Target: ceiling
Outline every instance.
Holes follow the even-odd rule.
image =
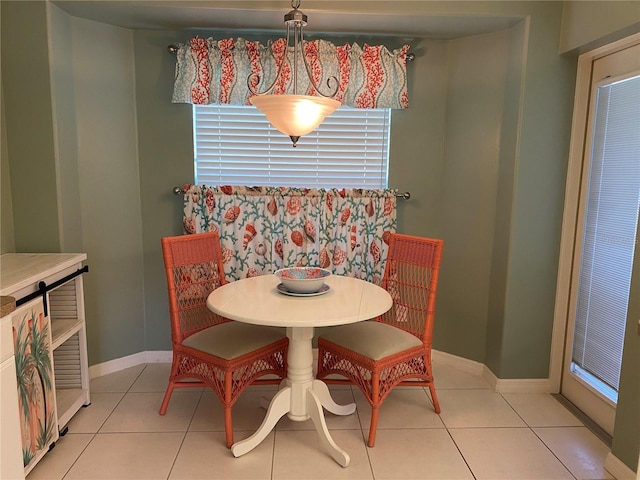
[[[288,1],[256,3],[256,8],[246,8],[247,2],[237,2],[242,8],[229,8],[233,2],[153,1],[141,1],[55,0],[51,2],[72,16],[136,30],[173,30],[192,29],[241,30],[265,32],[285,32],[283,17],[291,8]],[[511,16],[439,15],[347,12],[332,12],[307,9],[303,5],[299,8],[309,16],[309,26],[304,31],[341,34],[412,36],[446,39],[475,35],[507,29],[517,23],[522,18]],[[223,7],[211,7],[213,3],[223,4]]]

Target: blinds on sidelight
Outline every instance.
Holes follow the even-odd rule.
[[[640,99],[640,76],[615,81],[611,80],[597,88],[595,124],[592,151],[581,263],[573,354],[573,371],[582,376],[592,376],[606,385],[604,392],[615,402],[617,397],[634,253],[637,232],[640,203]]]

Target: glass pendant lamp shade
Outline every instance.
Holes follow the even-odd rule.
[[[307,25],[307,16],[299,10],[300,0],[291,0],[292,10],[286,14],[284,18],[287,29],[286,45],[289,50],[291,34],[293,29],[293,45],[291,49],[293,53],[292,65],[293,69],[293,94],[269,94],[274,88],[281,76],[285,62],[284,57],[280,63],[274,80],[263,92],[259,92],[253,87],[261,81],[259,75],[254,72],[247,77],[247,85],[249,90],[253,95],[249,101],[260,110],[277,130],[289,136],[295,147],[300,137],[316,129],[327,115],[333,113],[342,103],[332,98],[336,96],[339,87],[337,77],[331,76],[327,81],[327,85],[330,89],[333,83],[333,91],[327,95],[323,93],[311,75],[311,69],[304,53],[304,46],[303,27]],[[298,58],[302,60],[311,85],[315,90],[318,96],[297,95]]]
[[[249,101],[260,110],[277,130],[291,137],[294,147],[299,137],[307,134],[316,129],[325,118],[332,113],[341,105],[340,101],[325,97],[298,95],[288,95],[281,94],[275,95],[252,96]]]

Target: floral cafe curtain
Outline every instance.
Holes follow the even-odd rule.
[[[318,266],[329,269],[335,274],[350,276],[381,284],[390,235],[396,231],[396,190],[337,190],[259,187],[206,186],[184,185],[184,232],[188,234],[218,231],[223,252],[225,273],[228,279],[233,280],[270,273],[280,268],[298,266]]]
[[[234,104],[249,105],[250,93],[246,82],[250,74],[255,73],[253,88],[261,92],[273,83],[279,66],[285,58],[282,74],[271,94],[293,93],[293,49],[286,46],[286,39],[282,38],[264,45],[240,38],[216,40],[211,38],[205,39],[196,36],[187,44],[179,44],[177,53],[173,103],[212,104]],[[332,76],[337,77],[339,86],[335,99],[349,106],[359,108],[385,108],[404,109],[408,108],[406,65],[407,45],[392,52],[382,45],[372,46],[366,44],[362,47],[355,43],[338,46],[326,40],[305,41],[305,54],[314,80],[319,87],[328,88],[325,81]],[[303,58],[298,58],[298,95],[318,95],[307,76]],[[331,93],[328,89],[321,92],[326,95]]]

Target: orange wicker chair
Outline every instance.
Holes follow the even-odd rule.
[[[206,387],[212,388],[224,406],[224,416],[227,448],[233,445],[233,434],[231,409],[241,393],[251,384],[279,384],[286,376],[286,361],[288,342],[283,330],[240,323],[216,315],[207,308],[206,301],[210,292],[226,283],[218,234],[214,232],[161,238],[168,287],[173,353],[173,359],[169,382],[159,413],[165,415],[174,388]],[[272,378],[260,378],[270,374]]]
[[[389,250],[382,285],[390,294],[393,300],[393,307],[383,315],[373,320],[331,328],[318,338],[318,378],[325,379],[326,383],[351,383],[356,385],[363,393],[372,407],[368,446],[374,447],[379,409],[387,395],[396,385],[428,386],[436,414],[441,412],[435,389],[432,369],[431,352],[437,284],[444,241],[398,234],[393,234],[390,238]],[[346,379],[326,378],[335,375],[342,376]]]

